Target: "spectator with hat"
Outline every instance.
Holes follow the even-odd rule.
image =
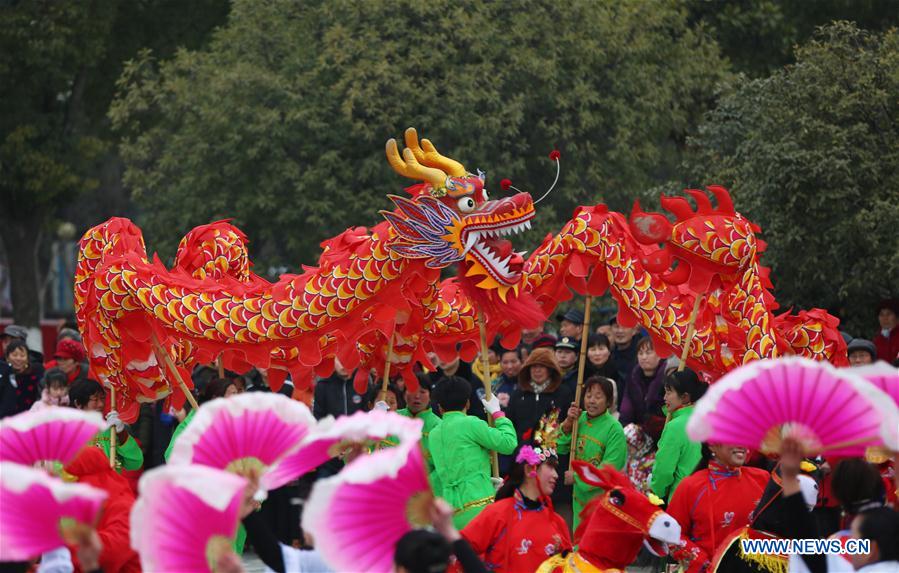
[[[537,348],[529,355],[518,376],[518,386],[511,396],[506,412],[515,429],[519,441],[527,441],[525,434],[535,428],[543,415],[553,409],[557,409],[561,412],[560,423],[573,400],[573,394],[569,388],[562,384],[562,374],[554,355],[554,351],[548,348]]]
[[[7,345],[16,340],[20,340],[27,345],[28,331],[25,327],[13,324],[9,324],[0,335],[0,346],[2,346],[2,354],[5,354]],[[43,354],[41,352],[28,348],[29,358],[30,364],[43,364],[44,360]]]
[[[564,336],[554,345],[554,356],[559,367],[562,373],[562,384],[568,387],[572,394],[575,395],[578,375],[578,362],[579,348],[580,344],[578,340],[568,336]]]
[[[876,335],[873,340],[876,350],[877,359],[883,360],[889,363],[893,363],[899,355],[899,300],[895,299],[882,300],[878,307],[878,318],[880,325],[880,330]]]
[[[78,341],[71,339],[63,339],[58,342],[54,357],[56,359],[57,367],[67,375],[70,386],[78,381],[88,379],[88,368],[85,362],[86,358],[86,354],[83,345]]]
[[[578,341],[581,339],[583,325],[585,320],[584,313],[576,309],[570,309],[563,313],[556,316],[560,323],[560,330],[559,328],[560,337],[566,337]]]
[[[872,364],[877,360],[877,349],[874,343],[868,340],[860,338],[853,338],[847,346],[847,354],[851,366],[860,366]]]

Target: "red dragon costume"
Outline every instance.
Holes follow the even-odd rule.
[[[251,273],[245,235],[225,221],[195,228],[182,239],[172,269],[147,258],[141,231],[128,219],[114,218],[87,231],[81,240],[75,283],[76,313],[88,352],[92,376],[118,390],[116,407],[126,422],[136,418],[138,402],[157,400],[171,393],[177,405],[185,396],[169,379],[152,342],[155,337],[185,375],[192,365],[222,359],[225,367],[241,372],[255,366],[269,369],[270,384],[278,388],[289,371],[299,387],[332,372],[335,359],[349,369],[358,368],[357,383],[362,384],[371,368],[381,369],[388,357],[413,389],[417,384],[412,367],[417,363],[431,367],[426,354],[473,359],[479,346],[477,315],[482,312],[490,338],[500,333],[505,346],[517,345],[521,329],[537,325],[574,292],[598,295],[609,289],[618,302],[620,324],[644,326],[661,354],[679,352],[685,343],[694,301],[701,297],[687,359],[691,367],[717,375],[748,361],[789,353],[837,362],[845,360],[845,345],[837,330],[837,320],[821,310],[776,316],[766,269],[758,262],[764,244],[755,237],[759,229],[735,211],[725,188],[709,187],[717,206],[701,191],[687,190],[697,203],[694,211],[685,199],[663,197],[662,206],[677,217],[673,223],[663,214],[643,212],[637,204],[630,219],[601,205],[579,207],[558,234],[548,236],[526,260],[504,237],[529,229],[536,210],[528,192],[493,200],[487,195],[484,173],[472,174],[409,128],[401,155],[393,138],[387,144],[387,161],[400,175],[422,182],[407,189],[409,197],[390,196],[396,209],[382,212],[385,220],[372,228],[356,227],[324,242],[318,265],[271,283]],[[441,280],[441,269],[458,264],[458,277]]]

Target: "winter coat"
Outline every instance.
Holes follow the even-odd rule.
[[[345,378],[335,373],[329,377],[319,380],[315,384],[312,413],[316,419],[321,419],[329,415],[336,417],[352,414],[365,408],[366,396],[362,394],[358,394],[354,389],[352,376]]]
[[[515,427],[519,441],[528,441],[523,437],[528,432],[535,429],[541,417],[553,409],[559,409],[559,422],[561,423],[567,415],[567,411],[573,401],[574,397],[570,389],[561,383],[562,375],[555,360],[552,349],[546,348],[537,348],[529,356],[522,368],[518,378],[518,387],[511,396],[506,413]],[[541,365],[548,368],[550,376],[549,384],[542,392],[536,393],[531,383],[530,368],[535,365]]]
[[[661,360],[651,380],[647,381],[639,365],[634,367],[624,387],[621,403],[619,420],[623,426],[633,423],[644,425],[645,429],[654,440],[658,442],[661,432],[661,427],[664,422],[664,414],[662,410],[664,401],[665,360]]]
[[[41,394],[41,399],[35,402],[31,407],[31,411],[39,411],[51,407],[68,406],[69,402],[68,396],[64,395],[58,399],[54,399],[49,396],[49,390],[45,388]]]
[[[880,331],[873,339],[877,352],[877,359],[886,361],[891,364],[896,360],[899,353],[899,324],[889,332],[889,336],[885,337]]]
[[[7,376],[9,382],[13,387],[13,391],[15,398],[15,413],[20,413],[30,410],[34,403],[39,400],[40,392],[40,383],[44,372],[41,363],[32,363],[25,372],[16,372],[10,365]]]

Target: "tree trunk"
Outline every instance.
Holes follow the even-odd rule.
[[[9,266],[11,294],[13,309],[14,323],[27,327],[39,327],[43,314],[41,304],[41,287],[37,259],[40,245],[42,217],[33,215],[28,217],[12,219],[7,217],[0,217],[0,232],[6,252],[6,259]]]

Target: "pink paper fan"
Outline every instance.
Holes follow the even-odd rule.
[[[698,403],[687,425],[688,436],[695,441],[742,445],[768,452],[778,450],[780,438],[788,433],[800,437],[812,451],[822,451],[834,456],[863,456],[867,447],[885,446],[896,448],[899,412],[894,402],[880,390],[848,369],[837,369],[827,363],[794,357],[773,360],[755,361],[729,373],[714,384]]]
[[[305,405],[279,394],[246,393],[235,397],[217,399],[203,405],[187,428],[177,439],[169,463],[179,465],[198,464],[243,474],[253,468],[261,472],[298,446],[303,438],[315,424],[315,419]]]
[[[86,484],[68,483],[52,477],[40,470],[9,462],[0,462],[0,561],[24,561],[38,556],[42,553],[65,544],[65,535],[70,528],[95,525],[107,493]]]
[[[298,449],[287,455],[263,476],[261,484],[264,489],[271,490],[278,488],[312,470],[337,455],[349,445],[382,440],[393,435],[401,442],[420,440],[422,424],[420,420],[408,418],[392,412],[372,411],[360,412],[334,420],[330,418],[323,419],[305,438]]]
[[[336,571],[392,571],[395,545],[402,536],[413,528],[429,524],[429,511],[433,498],[421,449],[415,439],[397,447],[381,450],[369,456],[363,456],[355,460],[334,477],[319,481],[315,486],[303,513],[303,529],[311,532],[316,541],[316,547],[326,562]]]
[[[9,461],[29,466],[42,461],[59,462],[66,465],[72,461],[83,447],[95,437],[97,433],[105,429],[107,425],[100,413],[83,411],[72,408],[55,407],[26,412],[0,421],[0,461]]]
[[[855,367],[851,368],[850,372],[855,375],[860,376],[886,393],[899,405],[899,369],[884,362],[880,361],[870,365]]]
[[[139,553],[143,571],[210,571],[223,551],[230,550],[231,542],[237,531],[240,509],[247,482],[244,478],[224,471],[202,466],[176,466],[168,465],[153,470],[143,475],[139,483],[140,494],[132,508],[130,519],[131,546]]]

